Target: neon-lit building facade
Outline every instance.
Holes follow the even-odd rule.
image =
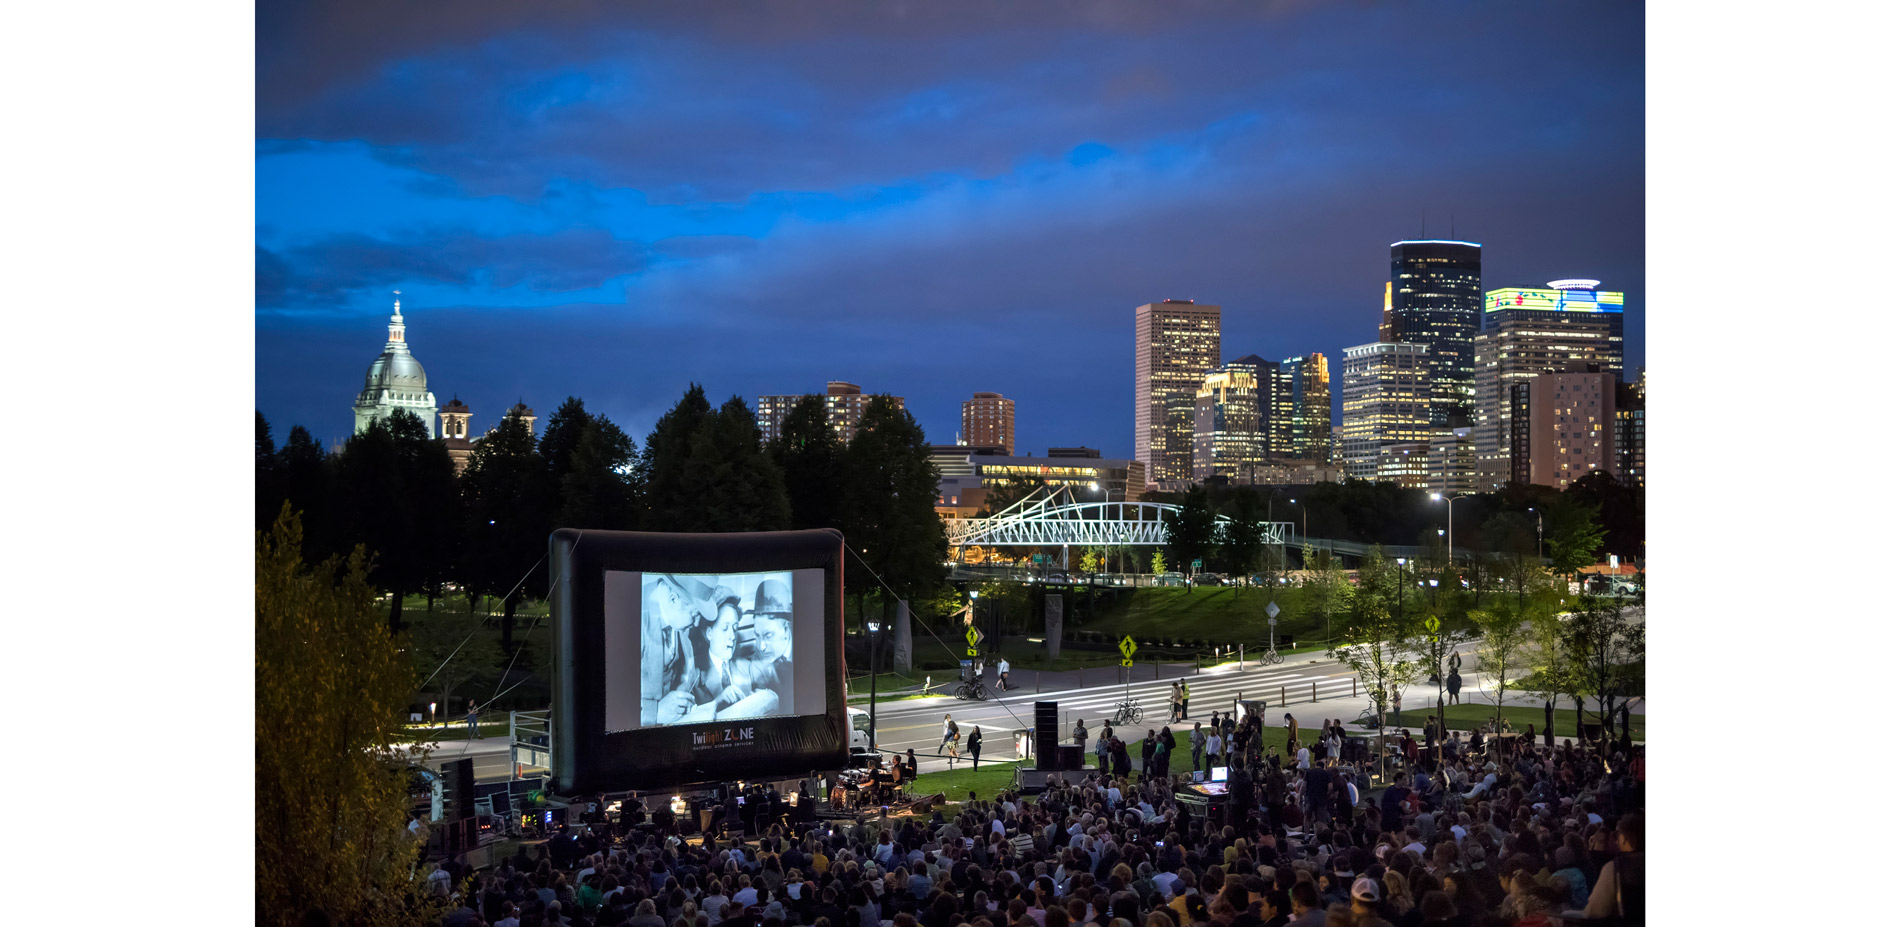
[[[1525,390],[1531,378],[1580,363],[1620,377],[1623,367],[1624,335],[1623,323],[1624,293],[1597,289],[1599,280],[1573,279],[1553,281],[1544,288],[1506,288],[1487,291],[1481,329],[1475,341],[1476,389],[1475,431],[1479,490],[1493,491],[1507,482],[1530,483],[1529,434],[1521,413],[1531,398]]]
[[[1432,382],[1431,425],[1468,424],[1475,394],[1473,340],[1478,330],[1483,299],[1481,243],[1438,240],[1410,240],[1390,244],[1392,298],[1391,325],[1382,325],[1381,341],[1420,344],[1428,348]]]

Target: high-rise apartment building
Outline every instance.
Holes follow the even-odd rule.
[[[1138,306],[1135,311],[1136,335],[1135,455],[1144,465],[1146,478],[1157,483],[1191,480],[1194,400],[1208,370],[1220,365],[1220,306],[1173,299]]]
[[[1227,368],[1246,368],[1252,372],[1255,383],[1258,403],[1258,427],[1261,437],[1263,455],[1267,457],[1293,457],[1289,423],[1287,419],[1291,408],[1288,399],[1288,377],[1282,374],[1278,363],[1250,354],[1228,363]]]
[[[1260,428],[1259,392],[1255,365],[1235,362],[1208,372],[1196,397],[1192,473],[1194,481],[1203,481],[1212,476],[1223,476],[1235,482],[1250,482],[1264,457],[1264,445]]]
[[[1305,356],[1288,358],[1281,362],[1280,371],[1284,380],[1288,456],[1322,462],[1330,462],[1333,443],[1332,426],[1332,399],[1328,362],[1324,354],[1316,352]]]
[[[962,428],[959,442],[967,445],[1004,447],[1007,455],[1013,455],[1015,448],[1014,417],[1014,401],[993,392],[976,392],[973,398],[962,402]]]
[[[1618,377],[1594,364],[1572,362],[1565,371],[1540,374],[1527,380],[1521,387],[1527,395],[1529,467],[1527,482],[1561,489],[1597,470],[1615,471],[1614,424]]]
[[[1618,383],[1616,387],[1615,434],[1616,475],[1624,484],[1640,489],[1644,487],[1645,461],[1645,435],[1643,390],[1640,379],[1637,383]]]
[[[1438,426],[1469,424],[1475,391],[1473,343],[1483,302],[1481,244],[1460,241],[1420,240],[1391,243],[1392,303],[1390,332],[1382,330],[1381,340],[1426,345],[1432,372],[1431,424]]]
[[[858,385],[841,381],[828,381],[824,399],[830,425],[840,440],[847,442],[855,436],[858,423],[871,397],[862,393]],[[755,415],[764,443],[770,443],[779,436],[784,420],[804,394],[764,396],[758,397]],[[902,397],[891,397],[899,409],[903,409],[905,401]]]
[[[1593,364],[1619,377],[1623,368],[1623,293],[1597,290],[1598,280],[1554,280],[1545,288],[1506,288],[1487,291],[1480,332],[1475,339],[1476,391],[1475,431],[1479,489],[1492,492],[1507,482],[1529,481],[1529,435],[1526,423],[1514,415],[1528,396],[1512,389],[1543,373],[1563,370],[1573,363]]]
[[[1396,443],[1410,444],[1431,440],[1429,351],[1424,345],[1380,342],[1346,348],[1342,368],[1344,409],[1341,430],[1343,466],[1348,477],[1371,480],[1377,478],[1381,447]]]

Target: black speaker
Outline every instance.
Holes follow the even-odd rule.
[[[446,819],[457,821],[475,816],[475,786],[472,759],[465,758],[443,764],[441,768],[444,791],[443,814]]]
[[[1039,701],[1034,704],[1034,745],[1037,767],[1042,768],[1062,768],[1055,765],[1057,760],[1057,747],[1059,743],[1058,716],[1058,703],[1051,701]]]

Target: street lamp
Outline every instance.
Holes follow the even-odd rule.
[[[1537,514],[1538,548],[1538,555],[1541,568],[1543,557],[1544,557],[1542,536],[1543,532],[1542,517],[1541,511],[1535,507],[1530,507],[1526,510]]]

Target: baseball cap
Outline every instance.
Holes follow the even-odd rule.
[[[1375,902],[1379,900],[1379,892],[1378,883],[1370,878],[1359,878],[1353,884],[1351,890],[1351,896],[1354,900],[1370,902]]]

